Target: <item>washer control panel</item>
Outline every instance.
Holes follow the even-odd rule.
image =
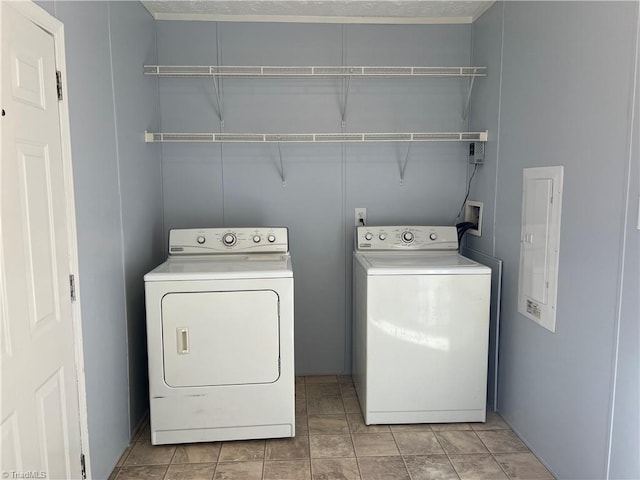
[[[355,244],[356,250],[458,250],[457,228],[454,226],[356,226]]]
[[[288,253],[288,229],[284,227],[260,227],[254,228],[246,227],[244,228],[217,228],[195,229],[172,229],[169,233],[169,255],[216,254],[245,253]]]

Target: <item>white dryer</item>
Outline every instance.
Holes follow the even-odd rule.
[[[294,374],[293,273],[288,247],[288,232],[286,228],[251,228],[215,229],[182,229],[169,231],[169,260],[145,275],[149,376],[151,439],[153,444],[181,443],[295,436]]]
[[[491,269],[458,254],[457,231],[455,227],[402,226],[376,227],[356,227],[354,259],[353,263],[354,285],[353,374],[355,386],[366,424],[430,423],[453,422],[485,422]]]

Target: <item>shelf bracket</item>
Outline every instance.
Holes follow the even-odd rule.
[[[463,120],[467,120],[468,114],[469,114],[470,102],[475,79],[477,72],[477,68],[473,68],[473,74],[470,78],[470,80],[468,92],[465,107],[464,105],[463,116]]]
[[[347,111],[348,99],[350,87],[352,77],[350,74],[347,78],[345,94],[343,99],[343,103],[341,115],[341,122],[342,128],[346,128],[346,115]]]
[[[413,143],[414,142],[409,142],[405,158],[400,170],[400,185],[404,185],[404,181],[406,169],[408,163],[411,147]]]
[[[281,179],[282,183],[282,187],[286,187],[286,183],[284,166],[283,161],[281,147],[281,143],[279,140],[277,143],[278,147],[279,159],[280,168],[279,172]]]
[[[223,101],[221,96],[219,83],[220,77],[213,74],[212,77],[213,84],[215,96],[218,108],[218,112],[220,123],[221,131],[224,127],[224,108]]]

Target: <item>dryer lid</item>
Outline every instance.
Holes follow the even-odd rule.
[[[368,275],[429,275],[478,274],[491,274],[490,268],[480,264],[457,253],[430,253],[404,252],[382,253],[371,252],[366,254],[354,253],[354,257],[364,268]]]
[[[175,257],[171,257],[165,262],[144,276],[144,281],[168,281],[242,279],[282,278],[293,277],[290,254],[249,254],[247,255],[234,255],[214,256],[210,255]]]

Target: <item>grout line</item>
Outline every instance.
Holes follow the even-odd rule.
[[[442,449],[445,456],[446,456],[449,463],[453,469],[456,475],[459,479],[461,478],[459,473],[451,459],[449,454],[444,447],[444,446],[441,441],[438,437],[438,432],[432,430],[436,439],[438,443]]]

